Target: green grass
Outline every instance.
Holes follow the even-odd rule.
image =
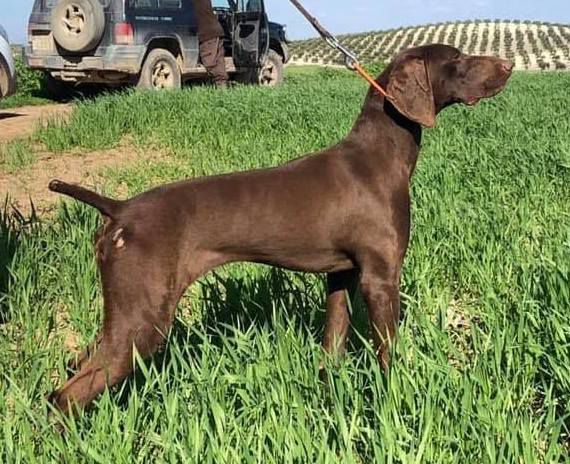
[[[16,93],[15,95],[8,97],[4,99],[0,100],[0,110],[11,109],[18,108],[24,106],[38,106],[53,103],[53,100],[43,97],[33,95],[29,95],[21,94]]]
[[[6,171],[12,173],[16,172],[20,169],[25,167],[32,163],[34,159],[34,155],[30,141],[26,139],[19,139],[0,145],[0,171]]]
[[[42,75],[39,71],[34,71],[26,67],[21,56],[16,56],[15,61],[17,80],[17,87],[15,95],[0,100],[0,110],[5,109],[9,109],[24,106],[31,106],[47,104],[53,102],[48,97],[42,86]]]
[[[0,222],[0,313],[5,323],[0,326],[0,462],[254,462],[553,463],[570,461],[570,167],[569,74],[515,75],[507,91],[473,109],[454,107],[440,116],[437,129],[426,132],[420,161],[413,182],[413,231],[401,286],[405,312],[389,378],[380,373],[370,347],[363,306],[359,303],[354,307],[356,331],[347,358],[329,371],[328,387],[317,381],[325,297],[322,277],[284,272],[254,265],[234,265],[219,270],[190,289],[180,305],[179,316],[164,352],[151,362],[139,363],[139,375],[100,397],[90,411],[70,423],[67,435],[59,436],[47,418],[45,397],[65,374],[65,336],[72,330],[83,345],[92,339],[100,324],[101,299],[90,240],[99,220],[94,210],[73,204],[60,208],[56,216],[43,222],[3,216]],[[150,150],[166,151],[166,156],[107,173],[106,189],[111,192],[121,183],[133,194],[161,182],[185,177],[277,164],[303,153],[328,146],[345,136],[358,112],[366,86],[346,72],[323,71],[293,73],[281,89],[239,88],[225,93],[198,87],[168,94],[126,92],[79,104],[67,126],[57,121],[34,136],[51,150],[109,148],[126,138]]]

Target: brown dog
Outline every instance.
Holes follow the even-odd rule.
[[[184,181],[157,188],[126,201],[112,200],[82,188],[53,180],[50,189],[70,196],[97,208],[104,217],[104,224],[97,234],[95,249],[102,282],[104,302],[104,324],[93,351],[88,349],[77,363],[80,371],[53,395],[54,405],[68,412],[72,403],[82,408],[106,388],[126,378],[133,370],[133,346],[145,357],[153,354],[169,330],[178,300],[190,284],[213,268],[229,262],[246,261],[268,264],[294,270],[327,273],[328,291],[324,350],[343,352],[349,325],[346,290],[359,283],[368,311],[379,361],[385,369],[389,363],[389,344],[395,338],[399,315],[399,283],[402,264],[409,240],[410,220],[409,186],[419,152],[422,126],[433,127],[439,111],[454,103],[474,104],[480,99],[493,96],[504,88],[513,68],[512,63],[498,58],[466,56],[450,46],[432,45],[407,50],[398,55],[377,80],[391,96],[386,100],[372,90],[367,95],[362,112],[349,135],[337,145],[325,151],[298,159],[280,167]]]

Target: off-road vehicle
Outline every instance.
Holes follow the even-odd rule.
[[[13,94],[16,89],[16,70],[8,37],[4,29],[0,25],[0,98],[6,97]]]
[[[146,88],[178,88],[185,79],[205,77],[206,71],[199,61],[197,23],[191,0],[35,0],[28,27],[28,43],[25,50],[26,61],[29,67],[45,71],[48,87],[57,92],[61,87],[87,83],[112,84],[117,85],[133,83]],[[268,21],[263,0],[213,0],[214,10],[225,32],[226,67],[230,75],[243,82],[271,85],[279,84],[283,77],[283,65],[289,59],[285,27]]]

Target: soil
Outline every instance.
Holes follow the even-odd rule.
[[[56,178],[72,183],[80,183],[88,187],[98,184],[101,179],[101,171],[105,168],[119,168],[144,158],[148,155],[140,150],[127,145],[113,149],[86,153],[76,152],[54,154],[50,153],[40,153],[33,164],[13,174],[0,172],[0,201],[4,200],[6,194],[9,194],[9,204],[25,214],[31,212],[32,202],[36,213],[48,213],[63,196],[48,190],[49,181]],[[152,153],[154,160],[158,154]]]
[[[51,104],[40,106],[26,106],[17,108],[0,110],[0,143],[7,142],[16,138],[23,138],[29,135],[41,124],[49,118],[61,116],[64,117],[68,116],[72,110],[72,105],[66,104]]]
[[[30,213],[33,207],[37,214],[49,213],[62,197],[48,190],[49,181],[56,178],[72,183],[80,183],[88,187],[98,184],[101,180],[101,172],[106,168],[119,168],[150,156],[155,160],[160,155],[153,151],[149,153],[136,148],[125,142],[117,148],[85,153],[77,150],[65,153],[51,153],[43,151],[41,147],[34,147],[35,160],[29,165],[13,173],[0,171],[0,208],[7,194],[9,198],[9,204],[25,215]],[[22,107],[0,111],[0,146],[15,139],[26,138],[46,119],[56,117],[67,117],[72,112],[72,105],[62,104]]]

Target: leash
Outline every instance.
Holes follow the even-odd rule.
[[[311,24],[325,41],[330,46],[345,56],[345,65],[349,70],[354,71],[364,79],[383,96],[388,98],[388,94],[364,68],[360,63],[356,55],[338,41],[339,40],[323,27],[316,18],[309,13],[298,0],[290,0],[291,2]]]

